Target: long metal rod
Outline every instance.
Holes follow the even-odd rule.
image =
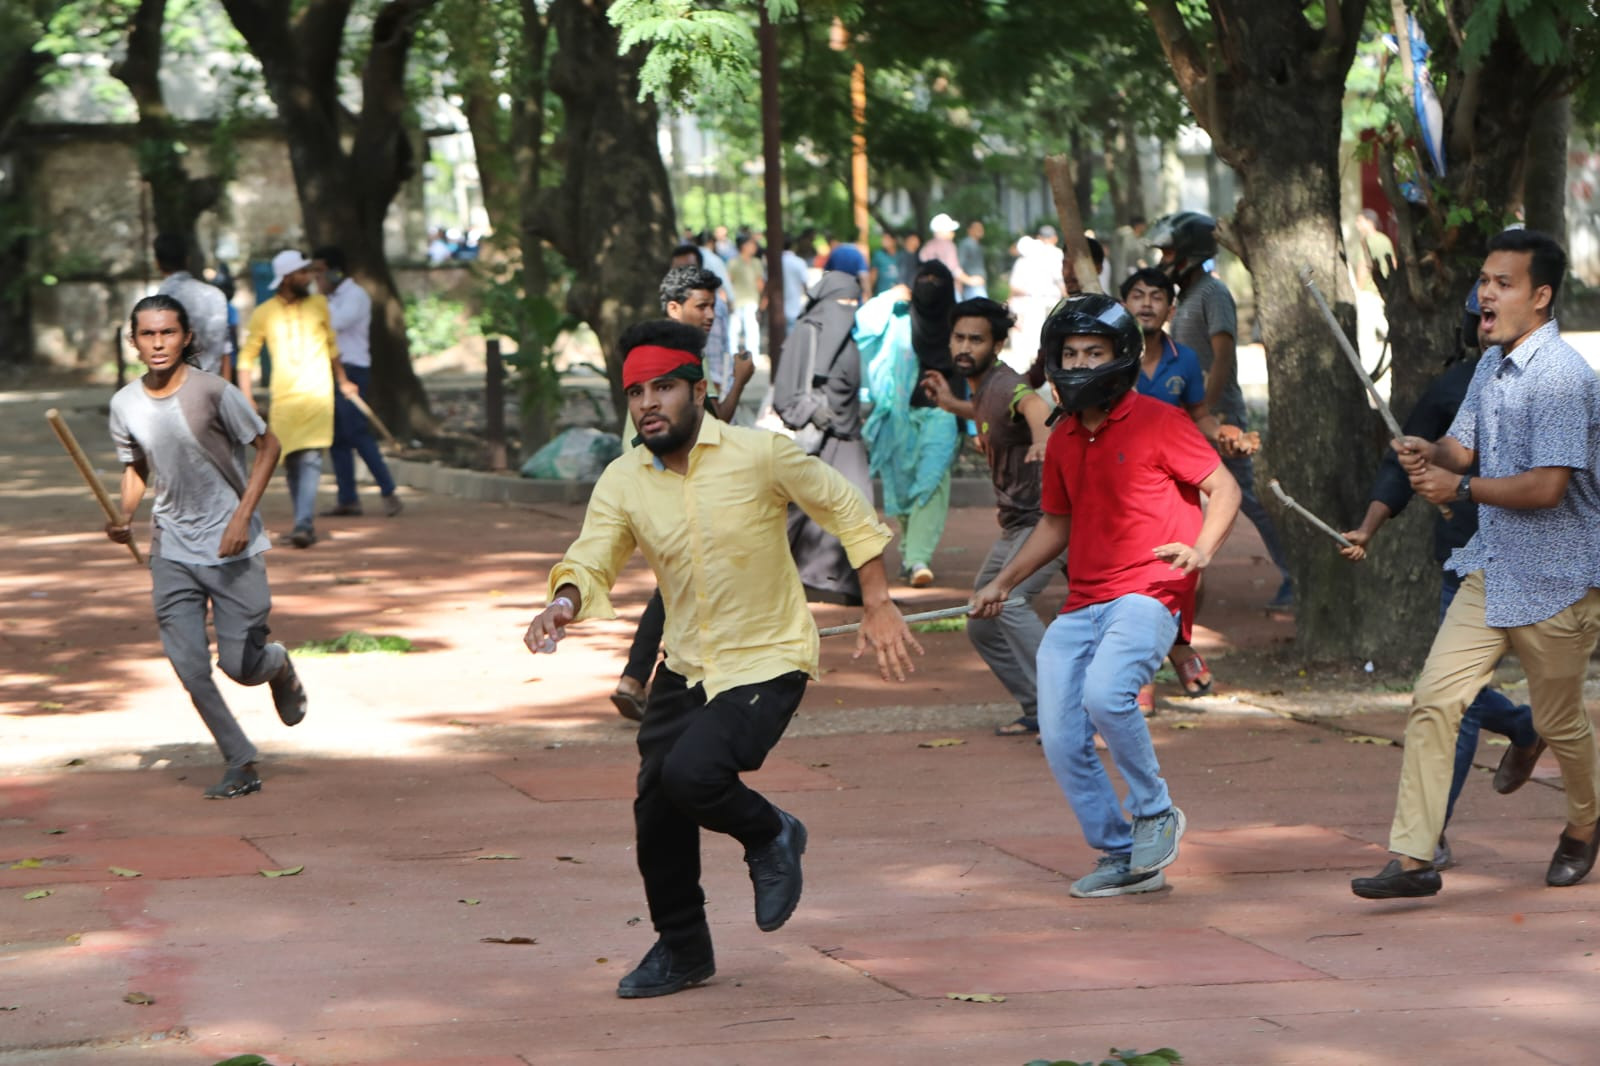
[[[969,604],[960,606],[905,615],[903,620],[908,624],[967,616],[971,610]],[[857,632],[861,627],[861,622],[819,629],[819,637],[826,637]],[[1025,604],[1025,600],[1018,596],[1003,602],[1002,606],[1019,606]]]
[[[1276,479],[1269,480],[1269,487],[1281,503],[1298,513],[1317,528],[1331,537],[1344,547],[1353,546],[1349,540],[1287,494]]]
[[[1359,355],[1341,327],[1315,282],[1310,267],[1304,267],[1301,273],[1302,281],[1316,303],[1342,351],[1358,376],[1392,436],[1396,440],[1403,439],[1405,435],[1388,404],[1363,366]],[[1441,515],[1448,520],[1453,517],[1453,513],[1447,504],[1436,504]]]

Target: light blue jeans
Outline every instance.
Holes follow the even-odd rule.
[[[1138,701],[1138,689],[1153,678],[1177,633],[1177,617],[1154,597],[1132,594],[1058,616],[1047,630],[1038,651],[1038,711],[1041,741],[1049,766],[1072,807],[1087,843],[1109,855],[1128,855],[1132,847],[1132,819],[1164,814],[1172,805]],[[1103,738],[1127,787],[1126,814],[1093,743],[1097,731]]]
[[[284,456],[283,463],[294,513],[294,530],[313,530],[316,500],[322,461],[322,453],[319,447],[290,452]]]

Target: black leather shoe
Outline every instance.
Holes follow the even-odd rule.
[[[1512,794],[1529,780],[1547,744],[1541,739],[1526,747],[1511,746],[1504,753],[1493,778],[1493,789],[1500,794]]]
[[[1398,859],[1392,859],[1377,876],[1352,879],[1351,886],[1355,895],[1367,899],[1383,899],[1425,897],[1437,894],[1442,886],[1441,878],[1436,868],[1431,865],[1417,870],[1403,870]]]
[[[674,949],[663,940],[658,940],[637,967],[618,983],[617,994],[620,998],[649,998],[673,994],[689,986],[704,982],[715,974],[713,950],[708,937],[702,950]]]
[[[1554,887],[1566,887],[1578,884],[1588,875],[1595,863],[1597,854],[1600,850],[1600,831],[1590,842],[1584,842],[1573,839],[1564,833],[1560,836],[1557,848],[1550,863],[1546,878],[1547,885]]]
[[[766,845],[746,852],[745,859],[749,867],[755,895],[755,915],[758,928],[766,932],[775,931],[787,921],[797,907],[802,891],[801,856],[806,849],[807,833],[800,820],[780,809],[777,813],[783,825],[778,836]]]

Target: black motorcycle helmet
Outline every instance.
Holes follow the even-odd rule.
[[[1135,386],[1143,350],[1143,337],[1137,320],[1116,300],[1101,294],[1084,294],[1060,302],[1047,319],[1041,332],[1041,352],[1046,375],[1055,390],[1059,406],[1052,416],[1052,421],[1063,412],[1077,413],[1094,407],[1108,410]],[[1095,368],[1063,369],[1062,348],[1068,337],[1085,335],[1109,337],[1113,343],[1114,359]]]
[[[1172,249],[1175,257],[1172,263],[1164,267],[1176,278],[1180,278],[1192,268],[1197,267],[1217,255],[1218,247],[1215,234],[1216,222],[1211,216],[1196,211],[1182,211],[1159,218],[1151,226],[1147,240],[1151,246],[1163,250]]]

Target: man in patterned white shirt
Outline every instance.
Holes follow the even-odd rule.
[[[1431,502],[1470,501],[1479,504],[1479,531],[1448,560],[1450,568],[1466,576],[1443,622],[1415,687],[1390,843],[1395,858],[1376,876],[1352,880],[1355,895],[1375,899],[1434,895],[1442,887],[1432,852],[1444,824],[1456,734],[1462,714],[1506,650],[1516,651],[1527,674],[1535,729],[1556,756],[1564,779],[1567,821],[1545,876],[1550,887],[1573,886],[1588,876],[1600,847],[1597,751],[1582,693],[1586,667],[1600,631],[1600,412],[1600,380],[1560,334],[1552,309],[1566,270],[1566,255],[1553,238],[1533,230],[1508,230],[1492,238],[1479,280],[1480,334],[1486,347],[1450,431],[1435,444],[1409,435],[1393,444],[1416,492]],[[1480,474],[1468,474],[1476,458]]]

